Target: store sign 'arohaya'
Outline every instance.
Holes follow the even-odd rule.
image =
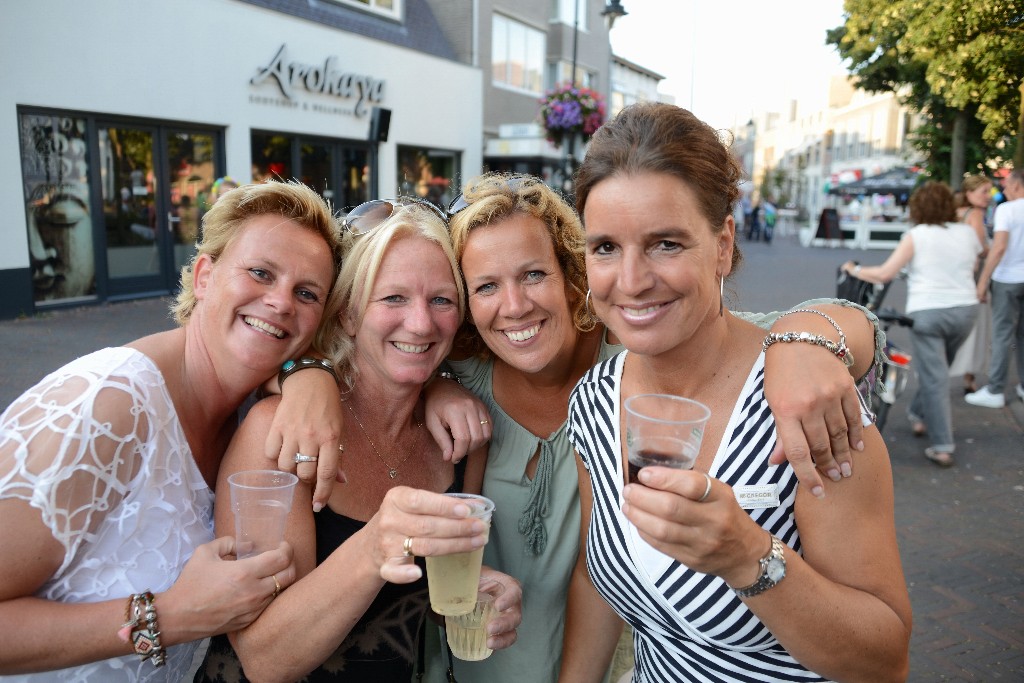
[[[363,116],[367,111],[367,104],[379,104],[383,99],[385,81],[368,76],[345,72],[337,67],[336,57],[328,56],[322,65],[305,64],[288,60],[286,44],[282,44],[278,51],[266,66],[258,68],[257,73],[250,81],[250,85],[258,85],[269,79],[274,79],[283,95],[290,101],[294,101],[296,89],[304,89],[310,92],[326,94],[348,100],[356,100],[353,111],[356,116]]]

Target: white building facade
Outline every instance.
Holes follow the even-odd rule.
[[[0,34],[0,110],[0,147],[12,152],[0,159],[0,208],[8,218],[0,226],[0,318],[10,318],[56,306],[175,292],[180,267],[189,258],[214,180],[226,175],[241,183],[276,177],[297,178],[317,189],[339,209],[376,197],[415,193],[443,203],[457,188],[458,179],[482,170],[483,96],[481,72],[446,41],[428,1],[339,0],[312,5],[298,1],[186,0],[167,2],[36,0],[6,6]]]

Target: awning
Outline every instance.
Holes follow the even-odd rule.
[[[835,195],[868,195],[872,194],[897,195],[909,195],[925,177],[914,167],[897,167],[877,175],[838,185],[830,188],[829,193]]]

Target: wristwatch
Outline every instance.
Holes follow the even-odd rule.
[[[784,553],[785,546],[774,534],[771,538],[771,548],[767,555],[759,560],[760,568],[760,574],[754,583],[744,588],[734,589],[735,593],[742,598],[749,598],[760,594],[773,587],[784,579],[786,574],[786,563]]]

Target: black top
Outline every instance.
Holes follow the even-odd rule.
[[[409,584],[385,583],[374,600],[334,653],[321,665],[299,681],[317,682],[388,683],[410,680],[416,663],[418,640],[429,605],[425,568],[424,575],[419,581]],[[195,678],[195,683],[245,683],[247,679],[226,635],[212,638],[206,658]],[[365,523],[335,513],[325,507],[315,517],[318,566],[346,540],[364,527]],[[455,467],[455,480],[446,492],[457,492],[462,490],[465,465],[465,460]],[[417,564],[424,568],[424,558],[416,558]]]

